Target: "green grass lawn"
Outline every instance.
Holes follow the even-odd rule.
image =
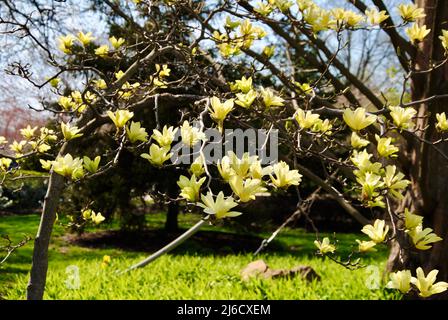
[[[395,299],[399,298],[398,294],[382,289],[369,289],[366,284],[370,283],[375,271],[381,276],[387,254],[386,247],[365,256],[362,260],[363,264],[370,267],[351,271],[331,261],[316,256],[313,242],[315,235],[299,229],[289,229],[280,234],[273,244],[274,248],[254,258],[251,253],[233,253],[227,248],[210,250],[199,241],[189,240],[174,251],[142,269],[120,276],[115,273],[147,256],[150,252],[127,251],[109,246],[98,248],[83,247],[67,243],[63,236],[65,232],[63,227],[56,226],[49,256],[50,261],[45,298],[50,299]],[[0,268],[0,299],[24,299],[32,251],[32,243],[28,243],[25,247],[19,248]],[[291,268],[298,265],[310,265],[323,279],[309,283],[298,278],[242,281],[240,277],[240,270],[250,262],[260,258],[264,259],[271,268]],[[22,238],[24,234],[33,235],[37,229],[39,216],[34,215],[0,217],[0,234],[10,234],[16,241]],[[338,250],[345,259],[357,239],[365,239],[364,235],[350,234],[337,234]],[[149,228],[160,229],[163,224],[163,215],[148,215]],[[198,217],[182,215],[179,222],[183,228],[190,226]],[[73,283],[72,268],[79,269],[79,288],[70,288],[67,284]],[[233,232],[227,227],[219,227],[207,226],[205,230],[212,232]],[[105,268],[101,267],[103,255],[111,256],[111,264]],[[229,248],[238,244],[228,243]],[[270,235],[264,232],[263,237]],[[115,228],[107,225],[102,227]]]

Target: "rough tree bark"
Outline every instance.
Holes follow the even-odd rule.
[[[437,279],[448,281],[448,161],[439,154],[434,147],[411,137],[408,142],[408,148],[409,161],[404,168],[411,178],[412,185],[406,197],[404,205],[413,209],[418,213],[425,216],[424,225],[433,228],[437,235],[441,236],[444,240],[435,244],[431,250],[425,251],[399,258],[397,250],[393,246],[388,265],[389,269],[396,269],[409,268],[414,271],[416,267],[421,266],[427,271],[433,269],[441,270]],[[446,0],[419,0],[415,2],[426,11],[426,17],[420,22],[432,30],[424,42],[420,44],[419,49],[416,54],[414,68],[418,70],[428,70],[436,63],[444,60],[444,50],[438,38],[442,29],[448,29],[448,5]],[[414,102],[434,96],[448,93],[448,65],[444,64],[443,66],[432,71],[413,75],[411,79],[411,94]],[[448,101],[440,99],[416,105],[420,117],[417,121],[419,128],[428,128],[424,132],[417,133],[421,139],[432,141],[438,140],[440,136],[435,127],[436,119],[436,113],[447,111]],[[445,142],[437,146],[443,153],[448,154],[448,146]]]

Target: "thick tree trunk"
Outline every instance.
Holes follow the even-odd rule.
[[[394,245],[388,264],[390,269],[396,269],[409,268],[413,270],[418,266],[422,266],[426,271],[437,268],[440,272],[438,279],[448,281],[448,161],[438,152],[440,151],[448,155],[448,146],[446,142],[437,145],[438,151],[433,146],[419,141],[415,138],[409,137],[408,142],[409,163],[406,167],[412,181],[412,187],[406,197],[404,207],[410,207],[420,214],[424,215],[424,226],[433,228],[435,233],[441,236],[444,240],[435,244],[432,249],[407,256],[399,258]],[[422,23],[426,24],[432,31],[421,45],[415,59],[415,70],[429,70],[432,65],[444,60],[444,51],[438,38],[442,29],[448,29],[448,5],[446,0],[418,0],[416,4],[425,9],[427,15]],[[448,93],[448,64],[429,72],[417,74],[412,77],[411,89],[413,102],[434,96]],[[417,107],[419,117],[418,122],[418,128],[427,128],[424,133],[418,133],[422,139],[429,141],[435,141],[439,139],[440,135],[435,128],[436,114],[448,110],[448,101],[444,99],[423,103]]]

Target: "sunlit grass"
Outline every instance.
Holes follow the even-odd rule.
[[[383,289],[369,289],[367,284],[371,283],[372,269],[363,268],[352,272],[333,262],[315,256],[313,242],[315,235],[297,229],[284,231],[276,241],[276,246],[283,249],[276,252],[267,252],[255,258],[250,253],[240,254],[229,254],[204,250],[196,251],[195,247],[188,243],[144,268],[119,276],[116,271],[124,269],[148,255],[148,253],[123,251],[113,248],[92,249],[67,244],[61,236],[65,231],[58,225],[55,230],[55,236],[50,249],[50,263],[45,298],[50,299],[391,299],[399,297]],[[21,299],[25,297],[25,291],[31,259],[32,243],[14,253],[0,269],[0,294],[3,299]],[[309,283],[298,278],[268,280],[254,279],[247,282],[241,281],[240,270],[250,262],[261,257],[273,268],[291,268],[298,265],[310,265],[323,279]],[[17,240],[21,238],[22,234],[33,234],[38,225],[38,216],[13,216],[0,218],[0,233],[9,233]],[[385,248],[362,260],[363,264],[377,267],[380,274],[384,267],[386,252]],[[350,251],[354,240],[362,235],[338,234],[339,250],[344,258]],[[71,289],[67,284],[76,284],[71,277],[70,266],[78,268],[80,284],[79,288]],[[153,215],[148,218],[151,227],[160,227],[163,222],[162,215]],[[105,268],[100,267],[104,255],[112,256],[111,264]],[[180,223],[185,227],[194,222],[195,218],[183,217]]]

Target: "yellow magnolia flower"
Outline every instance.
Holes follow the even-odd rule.
[[[370,208],[379,207],[384,209],[386,206],[385,202],[383,201],[384,197],[380,195],[372,199],[367,201],[365,204],[366,206]]]
[[[296,170],[290,170],[288,164],[283,161],[281,161],[273,166],[273,174],[275,175],[270,174],[271,181],[275,187],[280,188],[286,188],[292,185],[300,185],[302,175]]]
[[[400,15],[403,20],[407,22],[411,22],[417,20],[417,19],[425,17],[426,15],[423,8],[418,8],[417,5],[413,4],[400,4],[397,8]]]
[[[145,128],[141,127],[141,123],[139,122],[134,122],[132,121],[130,125],[126,127],[126,130],[127,136],[130,142],[133,143],[140,141],[146,142],[147,141],[147,137],[148,135]]]
[[[435,269],[429,272],[426,277],[423,270],[420,266],[416,271],[417,277],[411,279],[412,284],[416,286],[419,291],[419,295],[425,298],[430,296],[436,294],[446,291],[448,288],[448,283],[442,281],[435,283],[437,276],[439,271]]]
[[[267,58],[271,58],[275,53],[275,46],[266,46],[263,50],[263,55],[267,57]]]
[[[155,86],[159,88],[168,88],[167,83],[163,81],[159,78],[151,76],[150,78],[150,82]]]
[[[364,21],[364,17],[361,15],[354,12],[350,10],[347,11],[346,10],[343,19],[346,24],[350,27],[355,27],[359,25],[360,23]]]
[[[278,106],[284,106],[284,99],[279,96],[275,95],[275,93],[269,88],[266,89],[262,88],[261,89],[261,94],[264,104],[266,107],[267,108]]]
[[[400,291],[401,293],[406,294],[411,288],[411,282],[412,278],[411,271],[407,270],[401,270],[403,271],[398,271],[389,275],[390,280],[387,284],[386,287],[390,289],[395,289]]]
[[[378,175],[374,173],[368,172],[363,173],[365,174],[359,175],[358,174],[357,181],[362,187],[362,200],[371,200],[379,195],[379,193],[377,189],[382,188],[384,184],[381,180],[381,176]]]
[[[53,170],[57,173],[67,178],[77,179],[81,178],[84,174],[83,167],[83,161],[79,158],[73,158],[71,154],[67,154],[64,156],[58,156],[53,163]]]
[[[206,139],[205,133],[201,132],[199,128],[195,127],[192,127],[187,120],[185,120],[181,128],[181,132],[182,142],[186,145],[192,147],[198,143],[200,141],[202,141]]]
[[[313,90],[309,83],[304,83],[294,82],[294,85],[299,89],[299,93],[308,94],[310,94]]]
[[[315,125],[319,120],[320,116],[319,114],[313,114],[312,111],[306,111],[306,112],[302,109],[298,109],[295,114],[294,117],[299,125],[302,129],[308,129]]]
[[[202,158],[200,156],[196,158],[190,166],[189,171],[190,173],[195,175],[195,176],[199,177],[205,173],[205,170]]]
[[[109,52],[109,46],[107,45],[101,45],[101,46],[95,49],[95,55],[96,55],[103,58],[108,56]]]
[[[152,138],[157,141],[160,146],[163,147],[169,147],[172,143],[175,137],[175,135],[178,130],[178,128],[171,127],[167,127],[167,125],[165,125],[162,130],[162,132],[156,129],[153,130]]]
[[[366,111],[365,108],[360,107],[353,111],[353,110],[349,109],[345,109],[343,115],[343,119],[345,122],[352,130],[357,131],[361,130],[371,125],[377,120],[377,116],[375,115],[366,115]]]
[[[364,241],[356,240],[356,241],[358,244],[358,251],[362,253],[364,252],[368,252],[377,251],[374,247],[376,246],[376,243],[373,241]]]
[[[53,161],[40,159],[39,162],[40,160],[41,165],[44,170],[49,170],[47,171],[51,170],[53,163]]]
[[[83,99],[82,94],[80,91],[73,91],[70,95],[72,99],[75,104],[79,105],[83,103]]]
[[[420,225],[415,228],[409,231],[408,233],[410,236],[413,242],[415,247],[420,250],[427,250],[431,248],[432,247],[430,244],[443,240],[442,238],[433,233],[433,229],[429,228],[425,228],[424,230],[422,225]]]
[[[69,34],[65,36],[60,36],[58,39],[59,44],[58,47],[61,51],[67,54],[70,54],[75,40],[75,38],[73,35]]]
[[[423,220],[423,216],[417,215],[413,213],[412,214],[408,208],[405,208],[404,217],[405,222],[405,226],[407,230],[413,230],[418,227],[421,226],[422,226]]]
[[[54,79],[49,80],[50,85],[54,88],[57,88],[61,80],[62,79],[56,78],[52,78]]]
[[[221,132],[223,127],[223,122],[226,117],[228,113],[232,111],[234,106],[234,100],[232,99],[227,100],[223,103],[221,103],[220,99],[216,97],[212,97],[210,100],[211,108],[209,108],[209,109],[211,113],[211,118],[218,123],[218,127]]]
[[[240,21],[232,21],[230,16],[226,16],[225,25],[225,27],[230,29],[234,29],[240,25]]]
[[[414,124],[411,119],[416,116],[417,112],[415,109],[408,107],[409,108],[396,107],[390,106],[389,109],[391,110],[390,115],[392,118],[396,126],[401,129],[406,129],[413,128]]]
[[[93,223],[97,225],[104,221],[105,219],[105,218],[100,212],[96,213],[92,210],[91,213],[91,219]]]
[[[370,8],[365,11],[366,18],[367,22],[371,24],[372,25],[378,25],[389,18],[389,15],[386,14],[386,11],[379,11],[375,8]]]
[[[253,26],[249,19],[245,19],[244,21],[240,23],[240,27],[239,30],[242,36],[251,36],[254,30],[253,31]]]
[[[37,127],[31,128],[31,127],[29,124],[26,128],[20,129],[20,133],[25,139],[29,140],[33,138],[36,130],[37,130]]]
[[[57,140],[57,136],[55,134],[54,130],[46,128],[47,127],[44,127],[40,128],[40,139],[47,142],[51,141],[55,141]]]
[[[311,128],[311,131],[314,132],[319,132],[327,135],[331,135],[332,134],[331,129],[332,129],[332,125],[329,119],[325,119],[325,120],[318,119]]]
[[[99,164],[101,160],[101,156],[96,156],[93,160],[86,156],[84,156],[83,159],[83,165],[85,169],[89,172],[93,174],[97,172],[98,170]]]
[[[236,80],[235,83],[236,88],[244,94],[245,94],[252,90],[252,81],[253,83],[252,77],[247,78],[244,76],[240,79],[242,80]]]
[[[0,136],[0,145],[5,144],[7,144],[8,143],[5,137],[4,136]]]
[[[117,39],[115,36],[113,36],[109,38],[109,40],[111,44],[114,48],[116,50],[117,50],[125,43],[125,39],[121,38],[121,37]]]
[[[221,55],[225,58],[228,58],[232,56],[235,56],[241,53],[241,50],[239,46],[234,46],[229,43],[222,43],[218,45]]]
[[[318,8],[318,16],[317,20],[312,23],[312,28],[315,33],[321,31],[330,29],[332,25],[331,14],[331,12],[327,10],[320,8]]]
[[[263,168],[261,165],[261,161],[254,161],[251,165],[249,169],[249,174],[251,178],[260,180],[265,176],[271,174],[273,170],[273,168],[272,166],[268,166]]]
[[[439,38],[441,40],[442,46],[446,49],[444,50],[448,50],[448,30],[442,30],[442,34],[443,35],[439,36]]]
[[[0,158],[0,171],[4,172],[8,171],[9,168],[12,162],[12,160],[8,158]]]
[[[114,73],[116,79],[119,80],[121,78],[122,78],[125,73],[121,70],[117,71],[119,72]]]
[[[312,28],[314,33],[325,30],[329,29],[331,25],[332,21],[332,16],[330,11],[321,8],[314,4],[303,11],[303,18]]]
[[[315,246],[319,249],[319,253],[323,255],[329,253],[335,253],[333,252],[337,249],[336,248],[334,245],[330,244],[330,241],[328,237],[324,237],[326,238],[323,238],[322,242],[321,242],[317,240],[314,241]]]
[[[138,82],[132,84],[132,85],[128,82],[126,82],[122,85],[121,90],[118,91],[119,97],[121,99],[125,100],[129,100],[133,96],[136,91],[140,86],[140,83]]]
[[[293,2],[288,0],[274,0],[275,5],[281,12],[286,13],[287,13],[289,9],[293,4]]]
[[[26,144],[26,141],[22,140],[23,141],[17,142],[15,139],[14,142],[9,146],[10,150],[14,151],[16,154],[18,156],[22,154],[23,148]]]
[[[82,218],[87,221],[88,220],[90,220],[92,215],[92,210],[90,209],[85,209],[87,210],[83,210],[81,214]]]
[[[441,112],[443,113],[437,113],[436,116],[437,121],[436,128],[441,131],[448,131],[448,123],[447,118],[445,112]]]
[[[356,132],[352,132],[351,139],[350,141],[353,148],[358,149],[365,147],[371,143],[367,140],[360,137]]]
[[[61,125],[61,130],[65,140],[68,141],[83,136],[83,135],[78,127],[74,126],[72,127],[68,122],[67,124],[62,122]]]
[[[360,23],[364,21],[364,17],[350,10],[346,10],[342,8],[336,8],[331,10],[331,12],[335,21],[338,26],[340,26],[343,24],[347,25],[349,27],[355,27],[359,25]]]
[[[381,167],[382,167],[380,163],[373,163],[369,160],[372,156],[372,154],[369,154],[366,150],[360,151],[354,150],[354,151],[350,159],[355,166],[359,169],[359,173],[363,173],[368,172],[379,174],[380,172]]]
[[[431,29],[427,29],[425,24],[421,27],[418,26],[416,22],[409,28],[405,29],[405,32],[408,36],[411,42],[413,43],[417,41],[423,41],[424,38],[430,33]]]
[[[243,180],[239,175],[235,175],[230,178],[229,183],[233,191],[239,198],[240,202],[248,202],[256,199],[256,194],[261,193],[268,190],[262,186],[262,181],[258,179],[247,179]]]
[[[198,206],[204,208],[204,212],[210,215],[214,215],[218,219],[229,217],[235,217],[240,215],[243,213],[234,211],[228,211],[230,210],[238,205],[234,200],[232,196],[225,198],[222,191],[217,194],[216,200],[214,200],[212,192],[208,192],[206,196],[201,195],[202,203],[198,203]]]
[[[44,153],[50,150],[51,148],[51,146],[45,143],[37,142],[30,141],[29,144],[32,146],[33,150],[37,150],[37,152],[42,153]]]
[[[379,155],[386,158],[391,157],[397,157],[396,153],[399,151],[399,148],[393,145],[392,142],[392,138],[381,138],[377,135],[375,135],[375,139],[377,140],[377,150]]]
[[[156,144],[151,144],[150,148],[149,149],[149,154],[144,153],[140,155],[142,156],[141,157],[148,160],[152,164],[157,167],[158,167],[162,166],[164,162],[170,159],[171,155],[169,146],[166,146],[160,147]]]
[[[371,240],[378,244],[384,241],[389,230],[389,226],[386,225],[384,220],[382,220],[376,219],[373,226],[369,224],[364,226],[361,231],[371,238]]]
[[[107,111],[107,114],[109,117],[113,122],[117,128],[123,128],[126,124],[134,115],[134,113],[127,110],[118,110],[114,113],[110,111]]]
[[[300,11],[304,11],[311,8],[316,5],[313,0],[296,0],[298,7]]]
[[[83,32],[79,32],[77,36],[78,36],[78,39],[80,42],[84,47],[88,45],[94,40],[95,40],[95,37],[92,36],[92,32],[89,32],[85,34]]]
[[[233,176],[235,173],[230,164],[230,159],[227,155],[220,160],[218,161],[217,166],[219,172],[222,178],[226,181],[230,180],[231,176]]]
[[[196,176],[193,174],[189,180],[186,176],[181,175],[177,183],[181,190],[180,196],[187,200],[191,202],[193,202],[198,201],[200,188],[205,181],[207,177],[200,178],[202,179],[197,180]]]
[[[52,147],[47,144],[40,141],[29,141],[28,143],[31,147],[33,151],[36,151],[40,153],[43,153],[51,149],[51,148]]]
[[[234,174],[239,176],[243,178],[247,177],[252,164],[256,162],[257,160],[257,156],[252,156],[247,152],[244,153],[241,158],[237,158],[239,157],[233,152],[229,150],[227,158],[228,157],[230,161],[230,166],[232,171],[232,175]]]
[[[255,90],[251,90],[246,93],[238,93],[236,94],[237,100],[234,102],[238,105],[244,108],[248,109],[253,103],[257,97],[258,95],[256,91]]]
[[[388,165],[386,168],[385,174],[384,181],[385,186],[387,187],[392,196],[399,200],[403,199],[403,195],[401,193],[411,182],[406,179],[402,179],[405,177],[404,174],[400,172],[396,173],[396,166],[394,165]]]
[[[255,11],[261,15],[263,16],[267,16],[272,12],[274,8],[268,3],[257,2],[257,7],[254,8],[254,12]]]
[[[168,77],[170,75],[171,69],[168,68],[168,65],[164,64],[166,65],[161,66],[158,64],[155,65],[156,71],[157,73],[160,78]]]
[[[60,97],[58,103],[64,110],[69,111],[75,108],[75,104],[72,98],[71,97],[67,97],[64,96]]]
[[[92,81],[96,88],[100,90],[102,90],[107,89],[107,85],[106,81],[102,79],[97,79],[99,80],[94,80]]]

